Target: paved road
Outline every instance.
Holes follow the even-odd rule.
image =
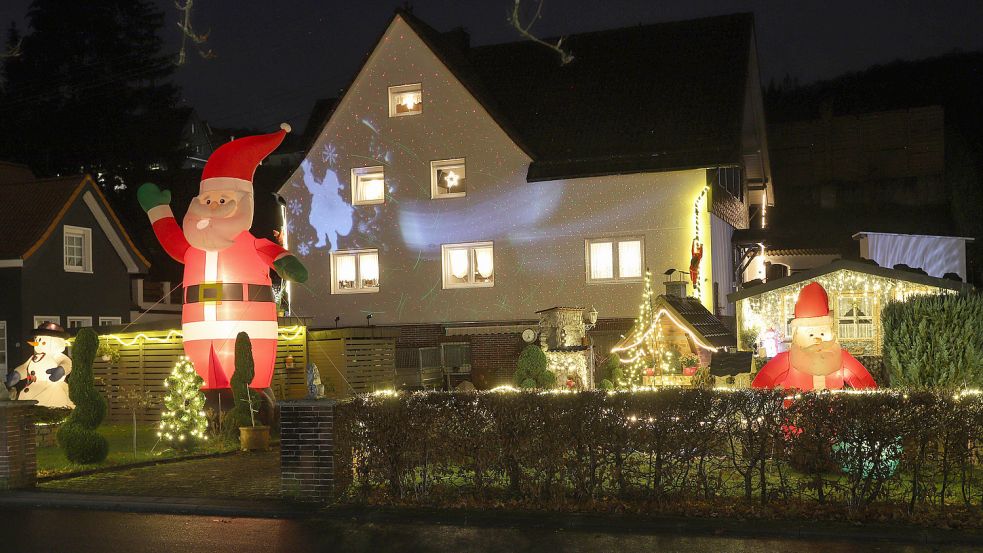
[[[498,528],[460,527],[445,525],[351,523],[344,521],[321,522],[316,524],[289,520],[158,515],[87,511],[0,511],[5,530],[0,540],[0,548],[4,553],[39,552],[47,553],[166,552],[191,553],[196,552],[219,553],[346,551],[397,552],[436,551],[443,553],[459,551],[547,552],[572,551],[695,553],[700,552],[739,553],[767,553],[788,551],[798,553],[962,553],[977,550],[970,547],[928,547],[888,544],[682,536],[661,536]]]

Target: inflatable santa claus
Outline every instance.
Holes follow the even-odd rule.
[[[181,226],[176,220],[169,206],[171,193],[148,182],[138,189],[139,202],[148,215],[157,238],[170,256],[184,265],[184,300],[182,322],[185,352],[204,381],[203,389],[227,389],[234,370],[234,351],[238,332],[246,332],[251,340],[255,372],[250,388],[263,389],[270,386],[275,361],[278,324],[269,270],[273,269],[285,280],[304,282],[307,278],[307,270],[298,259],[273,241],[257,238],[250,233],[254,215],[253,176],[259,163],[278,147],[290,128],[285,123],[277,133],[242,138],[222,145],[210,157],[203,171],[199,195],[192,200]]]
[[[863,365],[848,352],[840,347],[834,336],[833,319],[830,314],[827,293],[819,283],[810,283],[801,290],[795,306],[794,318],[791,323],[791,346],[789,351],[779,353],[763,366],[752,383],[753,388],[772,388],[795,389],[806,391],[829,389],[840,389],[847,385],[857,389],[877,387],[875,381]]]

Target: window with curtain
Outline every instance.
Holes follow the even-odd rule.
[[[841,295],[837,300],[838,337],[842,340],[870,340],[874,338],[873,310],[873,302],[871,298],[859,295],[855,296]]]
[[[389,87],[389,113],[390,117],[397,117],[415,115],[422,113],[422,84],[416,83]]]
[[[493,244],[488,242],[465,244],[448,244],[442,245],[442,258],[443,288],[489,287],[493,286],[495,277]]]
[[[365,167],[352,169],[352,201],[353,205],[369,205],[385,203],[385,185],[384,168],[381,166]]]
[[[451,159],[431,162],[432,199],[444,198],[465,197],[467,190],[467,183],[465,163],[465,159]]]
[[[587,240],[586,254],[587,276],[588,282],[628,282],[639,281],[643,278],[644,264],[644,243],[641,237],[605,239],[595,239]]]
[[[364,293],[379,292],[380,278],[378,250],[345,251],[331,252],[332,268],[332,294],[355,293]]]

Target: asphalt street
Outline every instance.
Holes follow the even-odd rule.
[[[335,520],[312,522],[276,519],[143,514],[91,511],[49,510],[2,510],[0,514],[7,530],[0,543],[3,553],[39,552],[48,553],[124,552],[128,553],[171,552],[189,553],[194,552],[220,553],[346,551],[396,552],[437,551],[442,553],[458,551],[545,552],[571,551],[692,553],[698,552],[741,553],[768,553],[788,551],[798,553],[865,553],[876,552],[923,553],[961,553],[979,550],[969,546],[930,547],[887,543],[819,541],[561,531],[542,529],[497,528],[427,524],[378,524]]]

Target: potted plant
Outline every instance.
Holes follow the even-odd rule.
[[[699,358],[695,355],[690,354],[683,357],[682,360],[682,374],[686,376],[694,376],[699,368]]]
[[[230,384],[234,400],[234,407],[226,414],[226,423],[222,425],[231,433],[238,429],[240,444],[242,451],[268,450],[270,442],[270,427],[265,425],[258,425],[256,419],[260,401],[257,393],[248,387],[254,376],[254,364],[250,339],[244,331],[237,334],[235,350],[235,369]]]

